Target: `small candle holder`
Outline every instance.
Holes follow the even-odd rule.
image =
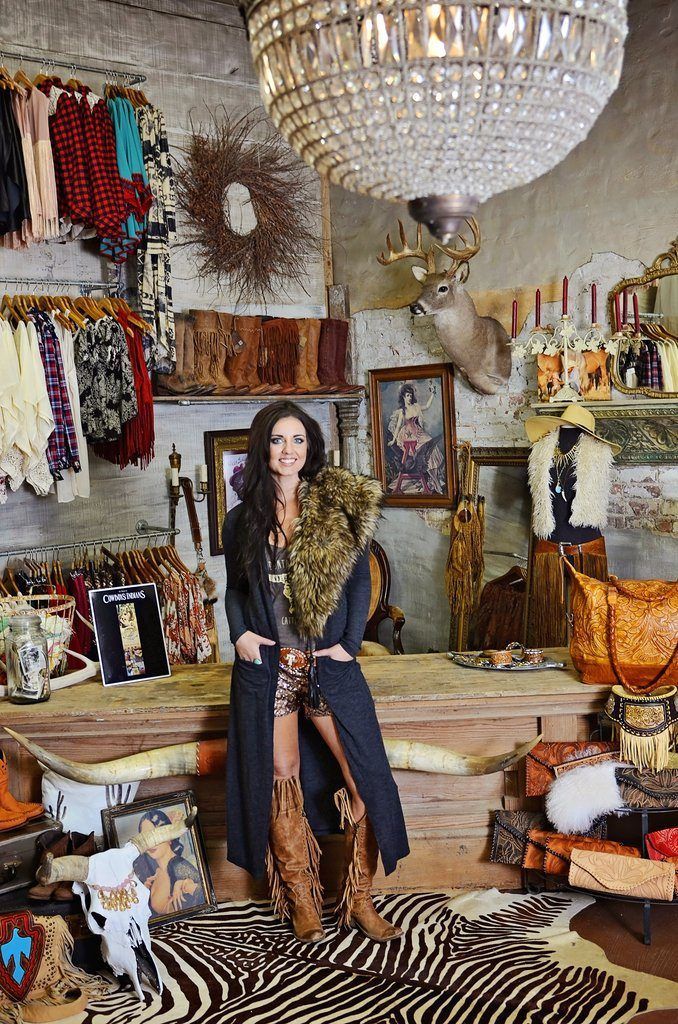
[[[173,443],[169,459],[171,476],[169,492],[173,518],[176,514],[176,509],[181,499],[188,491],[192,492],[194,503],[204,502],[210,492],[208,482],[206,478],[206,466],[200,466],[199,497],[195,492],[193,481],[188,477],[180,475],[182,457]]]

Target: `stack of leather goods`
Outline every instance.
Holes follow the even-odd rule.
[[[230,396],[234,395],[303,394],[330,394],[361,390],[346,382],[346,368],[349,325],[347,320],[306,318],[299,319],[244,316],[213,310],[190,310],[187,315],[176,315],[176,370],[171,374],[158,373],[155,380],[156,392],[161,395]]]

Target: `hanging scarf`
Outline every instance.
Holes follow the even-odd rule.
[[[570,518],[571,525],[592,527],[602,530],[607,524],[607,512],[610,493],[613,453],[610,445],[582,433],[578,442],[572,469],[575,492]],[[540,539],[548,539],[555,529],[555,519],[553,511],[550,473],[559,439],[559,431],[553,431],[535,443],[530,453],[528,465],[528,479],[533,502],[532,525],[535,536]]]

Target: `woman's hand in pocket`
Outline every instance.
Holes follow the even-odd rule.
[[[324,649],[317,650],[314,652],[316,657],[328,657],[332,660],[344,662],[348,662],[353,660],[353,656],[348,653],[339,642],[331,647]]]
[[[238,638],[235,644],[235,649],[238,657],[245,661],[260,664],[262,663],[260,652],[260,645],[270,646],[275,645],[275,641],[257,634],[252,631],[247,631]]]

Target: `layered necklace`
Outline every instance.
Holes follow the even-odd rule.
[[[563,453],[558,445],[555,448],[553,459],[556,477],[555,494],[562,494],[563,500],[567,500],[564,490],[564,482],[576,459],[579,449],[579,441],[577,441],[570,451]]]

